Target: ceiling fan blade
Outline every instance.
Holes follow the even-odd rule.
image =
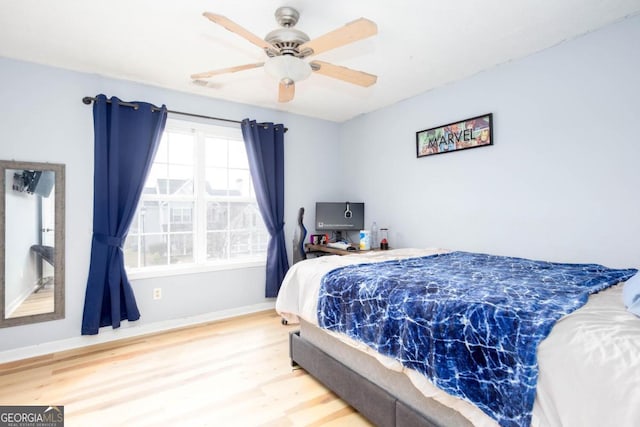
[[[323,61],[314,61],[309,64],[316,73],[365,87],[375,84],[377,80],[377,76],[364,72],[351,69],[346,67],[334,65]]]
[[[369,37],[377,34],[377,24],[365,18],[360,18],[344,26],[303,44],[298,48],[305,56],[314,55]],[[311,50],[311,53],[305,55],[305,50]]]
[[[222,26],[228,30],[244,38],[255,45],[263,49],[275,49],[274,46],[259,37],[242,27],[236,23],[223,16],[209,12],[204,12],[203,15],[213,22]]]
[[[215,70],[194,74],[190,75],[192,79],[199,79],[208,78],[216,75],[228,73],[232,73],[249,69],[258,68],[264,66],[264,62],[248,64]]]
[[[294,97],[295,93],[295,84],[292,80],[287,81],[284,78],[279,84],[279,93],[278,102],[287,102],[291,101]]]

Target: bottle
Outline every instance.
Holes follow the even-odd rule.
[[[380,230],[381,232],[380,250],[387,250],[389,249],[388,238],[388,229],[386,228],[381,228]]]
[[[373,222],[370,231],[371,231],[370,240],[370,245],[371,249],[376,249],[379,247],[378,232],[378,228],[377,224],[374,220]]]

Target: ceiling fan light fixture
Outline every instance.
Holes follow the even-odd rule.
[[[267,73],[279,81],[286,79],[296,82],[304,80],[309,77],[312,71],[311,66],[306,62],[301,59],[291,55],[283,55],[270,58],[264,63],[264,68]]]

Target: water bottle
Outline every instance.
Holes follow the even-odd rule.
[[[370,238],[370,243],[371,249],[376,249],[379,247],[378,232],[378,228],[377,224],[374,220],[373,222],[370,229],[371,233]]]

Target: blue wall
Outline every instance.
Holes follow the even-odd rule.
[[[299,206],[312,206],[316,199],[331,194],[338,185],[337,178],[328,177],[315,181],[308,174],[308,159],[324,164],[333,162],[338,143],[339,124],[291,114],[205,98],[133,83],[0,58],[0,92],[4,96],[0,108],[0,159],[63,163],[66,167],[66,318],[61,320],[4,329],[0,329],[0,351],[79,337],[91,242],[93,198],[93,125],[92,108],[80,102],[83,97],[103,93],[129,101],[140,100],[160,105],[165,104],[170,109],[239,120],[248,117],[261,121],[284,123],[289,129],[285,137],[286,215],[285,230],[291,243]],[[273,305],[273,300],[264,299],[264,266],[144,279],[132,281],[142,317],[138,322],[124,323],[122,329],[113,333],[113,337],[122,336],[124,329],[142,327],[152,324],[215,312],[238,311],[257,307]],[[104,339],[106,327],[99,337],[82,337],[83,343],[88,344]],[[151,290],[161,286],[163,295],[162,300],[153,300]]]
[[[359,195],[367,202],[367,220],[390,227],[391,245],[418,247],[432,246],[573,262],[594,262],[620,267],[640,267],[640,139],[637,134],[640,123],[640,50],[635,46],[640,38],[640,17],[634,17],[514,62],[505,64],[462,81],[440,88],[346,123],[341,127],[341,157],[351,160],[353,168],[345,168],[344,181],[351,183],[346,196]],[[414,132],[484,114],[494,113],[494,145],[417,159]]]
[[[92,214],[93,134],[91,108],[82,104],[81,97],[101,93],[166,105],[171,109],[236,119],[247,117],[283,123],[289,128],[286,138],[286,241],[291,242],[299,206],[307,208],[307,228],[311,228],[315,200],[365,200],[368,220],[389,227],[392,247],[422,247],[435,246],[563,261],[596,262],[615,267],[640,267],[640,202],[637,197],[640,184],[638,127],[640,123],[640,51],[633,44],[640,39],[640,17],[635,17],[512,63],[507,64],[341,124],[194,96],[132,83],[0,58],[0,158],[63,163],[67,165],[66,244],[66,319],[0,330],[0,351],[78,338],[89,259]],[[263,297],[264,267],[137,280],[134,286],[143,317],[133,326],[155,324],[176,319],[268,303]],[[494,146],[415,159],[415,131],[490,112],[494,113]],[[308,162],[337,166],[332,174],[309,173]],[[163,287],[163,300],[153,302],[151,288]],[[86,345],[99,338],[82,337]]]

